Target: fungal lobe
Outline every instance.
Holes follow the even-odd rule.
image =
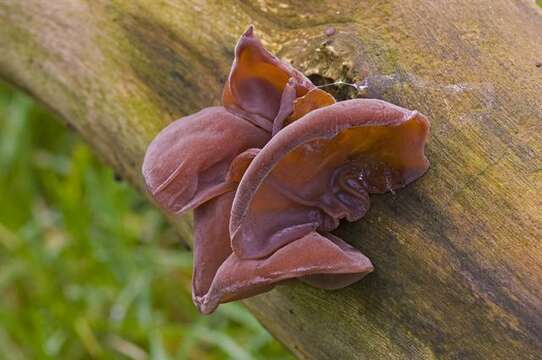
[[[175,121],[161,131],[149,146],[145,155],[142,170],[148,190],[159,205],[170,212],[179,213],[192,209],[221,194],[235,189],[236,183],[227,179],[231,163],[239,154],[248,149],[262,147],[270,137],[268,133],[221,107],[210,107]]]
[[[264,48],[258,39],[254,36],[253,27],[252,26],[242,35],[235,48],[235,59],[223,92],[223,103],[225,107],[242,116],[249,121],[266,130],[272,132],[273,122],[279,110],[283,91],[291,78],[294,85],[296,97],[302,96],[315,87],[303,74],[286,63],[280,60]]]
[[[310,112],[319,108],[327,106],[332,105],[336,102],[334,98],[328,93],[320,89],[316,88],[311,90],[304,95],[294,100],[292,112],[287,119],[287,123],[290,123],[300,118]]]
[[[193,286],[193,299],[200,312],[207,314],[213,312],[219,304],[252,296],[272,289],[278,282],[289,279],[298,278],[310,284],[330,289],[345,286],[360,279],[373,270],[370,260],[357,250],[340,239],[328,233],[327,238],[318,233],[313,232],[281,248],[265,259],[241,259],[231,250],[228,229],[229,209],[233,200],[234,191],[214,199],[197,208],[195,212],[195,260]]]
[[[233,205],[230,226],[233,251],[243,258],[261,258],[269,255],[281,247],[313,231],[327,232],[336,229],[341,218],[350,221],[360,220],[369,208],[369,193],[381,193],[401,188],[423,174],[429,166],[423,152],[429,124],[422,115],[379,100],[358,99],[341,102],[311,112],[286,127],[270,140],[250,165],[240,183]]]

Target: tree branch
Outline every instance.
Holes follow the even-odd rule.
[[[232,59],[235,39],[252,22],[268,47],[318,81],[364,82],[367,96],[381,98],[425,113],[432,121],[432,138],[427,152],[433,166],[427,175],[415,184],[395,195],[374,196],[372,210],[359,224],[343,224],[339,235],[361,249],[375,263],[376,271],[360,283],[338,292],[322,291],[297,283],[281,286],[270,293],[245,302],[251,310],[273,334],[302,358],[318,359],[383,358],[536,358],[542,351],[542,162],[542,68],[535,66],[542,61],[542,15],[531,0],[465,0],[301,1],[255,1],[192,2],[184,0],[93,1],[75,0],[0,0],[0,75],[29,91],[79,130],[105,160],[134,185],[141,188],[140,166],[146,146],[158,131],[174,119],[217,102]],[[353,89],[337,88],[336,93],[344,97],[354,95]],[[328,25],[337,28],[334,35],[324,34]]]

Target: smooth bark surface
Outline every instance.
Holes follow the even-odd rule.
[[[175,119],[220,102],[220,93],[232,59],[235,40],[251,22],[268,47],[316,81],[364,82],[364,96],[383,99],[423,113],[432,121],[432,134],[427,151],[432,167],[421,180],[394,195],[373,196],[369,214],[357,224],[344,224],[336,233],[364,252],[375,264],[375,272],[350,288],[332,293],[297,283],[281,286],[270,293],[245,301],[249,308],[273,334],[303,359],[374,359],[435,358],[456,359],[537,359],[542,353],[542,64],[542,13],[532,0],[432,0],[252,1],[163,1],[0,0],[0,76],[28,91],[71,123],[121,175],[141,188],[140,166],[146,146],[159,130]],[[357,94],[354,88],[334,89],[343,99]]]

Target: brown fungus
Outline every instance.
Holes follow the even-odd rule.
[[[428,169],[428,162],[424,155],[424,147],[430,124],[422,115],[379,100],[367,99],[357,99],[341,102],[312,111],[286,127],[268,142],[251,163],[239,185],[232,210],[230,229],[233,250],[241,258],[260,258],[268,256],[281,247],[314,231],[329,232],[337,227],[340,219],[355,221],[363,217],[369,207],[369,193],[381,193],[401,188],[421,176]]]
[[[273,130],[273,121],[278,114],[284,89],[292,78],[290,85],[293,86],[297,97],[302,96],[315,87],[310,80],[297,70],[268,52],[254,35],[253,29],[251,25],[248,30],[242,35],[235,48],[235,59],[223,92],[223,103],[226,108],[269,132]]]
[[[330,234],[326,237],[314,232],[277,250],[270,256],[263,259],[242,259],[232,252],[228,228],[230,209],[235,193],[230,192],[214,199],[195,209],[194,217],[195,227],[195,238],[193,288],[193,299],[200,312],[207,314],[213,312],[219,304],[252,296],[272,289],[278,282],[294,278],[298,278],[312,285],[330,289],[346,286],[360,279],[374,269],[370,260],[357,250],[340,239]]]
[[[211,107],[176,121],[160,132],[147,149],[142,170],[149,191],[160,207],[178,214],[194,208],[194,254],[193,299],[201,313],[211,313],[221,303],[241,299],[267,291],[283,280],[297,278],[313,286],[328,289],[341,288],[357,281],[373,270],[371,262],[361,252],[330,233],[343,218],[349,221],[359,220],[369,208],[369,194],[392,191],[413,181],[426,171],[428,164],[423,152],[429,124],[422,115],[379,100],[354,100],[336,103],[333,97],[315,86],[301,73],[265,50],[250,27],[236,45],[234,62],[223,95],[223,107]]]
[[[233,159],[247,149],[262,147],[270,137],[268,133],[221,107],[210,107],[175,121],[160,132],[149,146],[146,152],[142,168],[142,172],[149,191],[160,206],[171,212],[180,213],[192,209],[221,194],[235,189],[236,185],[227,178]]]

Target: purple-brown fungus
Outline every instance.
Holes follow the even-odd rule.
[[[296,278],[310,285],[326,289],[338,289],[354,283],[373,270],[370,260],[358,250],[330,233],[338,227],[340,220],[355,221],[361,219],[369,209],[369,194],[396,190],[419,178],[428,168],[424,147],[429,131],[429,123],[423,115],[380,100],[361,99],[338,102],[329,94],[313,85],[303,74],[268,52],[254,35],[253,27],[249,27],[236,46],[234,62],[223,92],[223,106],[208,108],[175,121],[159,133],[147,149],[142,170],[148,190],[159,205],[167,211],[179,214],[194,208],[194,252],[193,299],[201,313],[211,313],[222,303],[245,298],[270,290],[279,282]]]

